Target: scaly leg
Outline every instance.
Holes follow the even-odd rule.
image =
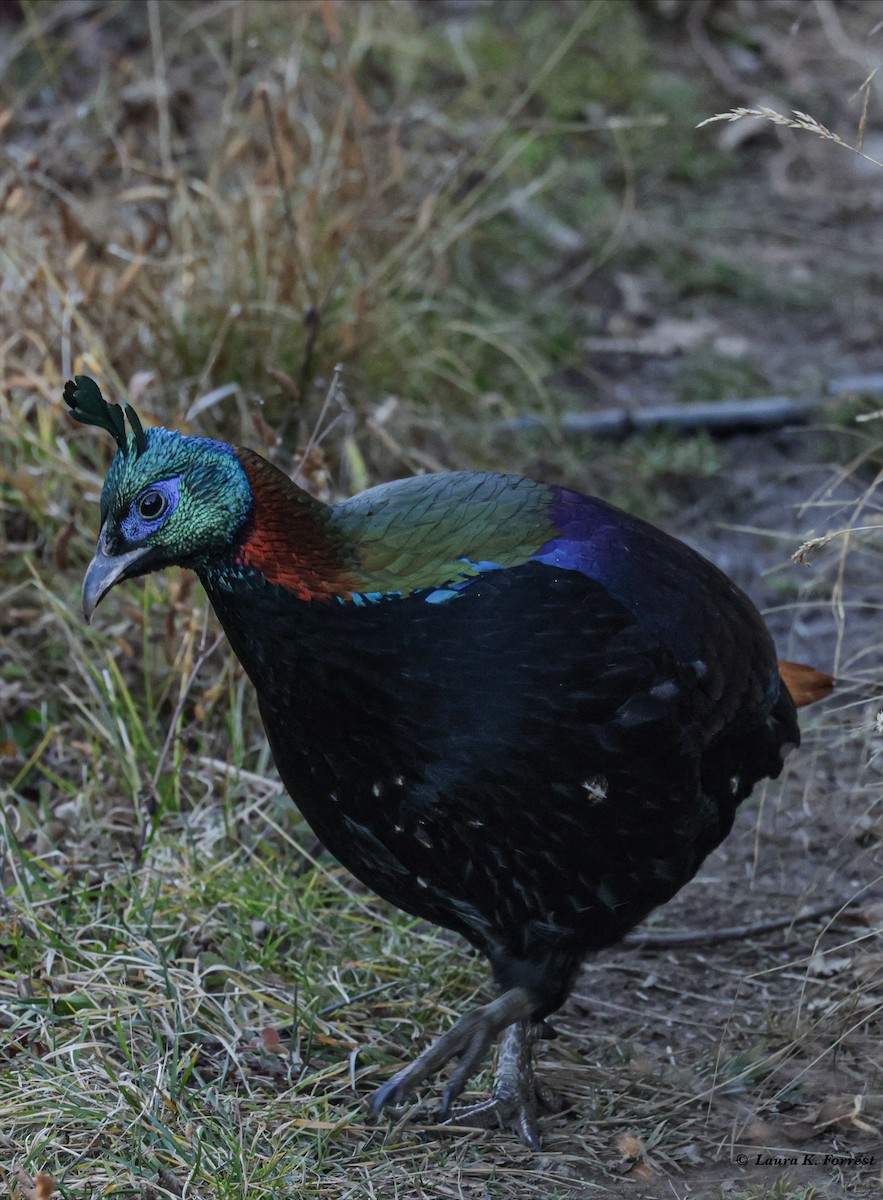
[[[549,1089],[535,1080],[533,1071],[535,1043],[543,1027],[527,1020],[521,1020],[506,1028],[500,1048],[492,1092],[488,1099],[475,1104],[454,1110],[447,1122],[489,1128],[496,1123],[518,1134],[524,1144],[534,1151],[541,1150],[536,1112],[539,1105],[553,1111],[560,1109],[560,1102]]]
[[[468,1080],[478,1069],[489,1048],[500,1032],[516,1023],[524,1022],[535,1007],[535,1002],[524,988],[512,988],[492,1002],[464,1016],[446,1033],[420,1054],[414,1062],[399,1072],[378,1089],[372,1100],[372,1110],[378,1114],[386,1105],[403,1101],[423,1079],[437,1072],[455,1057],[460,1059],[445,1089],[442,1106],[442,1116],[446,1116],[454,1099],[459,1095]]]

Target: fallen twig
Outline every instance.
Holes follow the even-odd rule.
[[[811,922],[844,910],[858,903],[860,897],[854,897],[847,900],[838,900],[796,915],[757,923],[751,923],[714,930],[696,930],[665,934],[633,933],[626,936],[620,944],[631,949],[666,949],[715,944],[763,935]]]
[[[659,405],[635,411],[623,409],[603,409],[592,412],[568,413],[563,415],[558,423],[559,430],[566,434],[598,437],[621,438],[653,428],[669,428],[675,431],[701,429],[720,435],[753,430],[766,430],[804,422],[820,405],[822,401],[800,400],[782,396],[745,399]],[[499,433],[516,434],[547,428],[547,423],[538,416],[521,416],[499,421],[495,427]]]

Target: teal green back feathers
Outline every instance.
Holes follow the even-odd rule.
[[[415,477],[377,486],[333,507],[330,523],[354,553],[357,573],[366,593],[406,594],[472,577],[489,566],[506,567],[523,563],[556,532],[550,519],[551,489],[546,485],[515,476],[464,472]]]

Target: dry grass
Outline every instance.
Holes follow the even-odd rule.
[[[740,107],[724,113],[715,114],[700,123],[699,128],[723,121],[734,122],[746,118],[769,122],[780,127],[792,129],[810,133],[825,140],[829,140],[857,155],[873,165],[883,168],[883,164],[872,156],[865,153],[860,146],[853,145],[809,114],[796,110],[786,115],[764,106],[752,107]],[[864,129],[864,122],[867,112],[866,101],[859,130],[859,141],[861,142]],[[865,89],[870,85],[871,77],[864,84]]]
[[[556,124],[520,120],[548,78],[603,16],[603,4],[560,5],[554,35],[504,84],[469,58],[482,48],[422,32],[410,7],[379,4],[226,5],[191,14],[152,1],[145,6],[103,7],[73,23],[75,35],[48,51],[43,29],[54,8],[32,8],[19,56],[41,55],[32,84],[85,92],[80,104],[56,103],[43,113],[25,87],[5,115],[18,136],[7,161],[5,265],[4,316],[16,337],[4,347],[5,380],[55,396],[60,343],[66,370],[95,370],[113,390],[151,388],[143,403],[163,416],[236,426],[233,404],[252,439],[293,441],[313,424],[318,400],[311,383],[343,361],[349,401],[363,414],[367,398],[391,393],[417,403],[429,391],[451,404],[478,401],[491,384],[502,396],[526,389],[534,405],[548,403],[543,380],[549,365],[529,322],[496,304],[490,279],[475,287],[475,272],[497,275],[491,258],[515,211],[568,181],[550,151],[562,136]],[[138,59],[106,60],[98,87],[77,89],[70,80],[105,24],[147,46]],[[423,89],[450,72],[459,55],[473,83],[453,92],[449,104],[427,112]],[[258,398],[272,430],[251,416]],[[390,438],[376,449],[388,466]],[[551,164],[537,173],[530,165],[546,157]],[[24,106],[37,109],[22,130]],[[583,136],[605,124],[585,121]]]
[[[568,237],[544,203],[551,188],[591,249],[564,273],[575,289],[621,242],[633,199],[634,127],[658,130],[661,114],[630,102],[644,54],[629,5],[565,2],[524,9],[510,29],[425,22],[404,4],[32,3],[2,51],[0,203],[0,503],[5,555],[0,583],[0,837],[0,1180],[15,1197],[107,1195],[225,1197],[588,1197],[626,1180],[634,1195],[670,1194],[669,1177],[716,1196],[738,1153],[782,1144],[855,1152],[878,1138],[880,1078],[871,1041],[880,1024],[879,940],[870,903],[820,933],[817,947],[776,937],[717,954],[617,953],[589,966],[541,1069],[572,1107],[546,1124],[546,1154],[534,1159],[508,1137],[434,1128],[428,1107],[399,1124],[372,1123],[361,1100],[376,1082],[484,993],[485,970],[458,942],[378,903],[321,853],[274,777],[249,688],[221,645],[193,581],[182,574],[119,593],[90,630],[79,617],[79,579],[94,542],[96,500],[111,448],[61,415],[63,378],[87,370],[117,399],[127,392],[145,417],[254,444],[289,468],[308,442],[303,478],[319,493],[489,456],[488,416],[556,407],[548,379],[578,346],[562,313],[573,301],[559,274],[545,287],[502,285]],[[832,716],[774,800],[765,796],[731,849],[679,909],[681,922],[731,924],[747,869],[752,912],[837,890],[850,873],[870,885],[879,808],[878,753],[870,740],[855,751],[855,728]],[[800,616],[835,602],[845,718],[864,712],[878,673],[872,649],[848,638],[850,555],[877,554],[853,532],[828,549]],[[816,875],[763,848],[821,827],[832,746],[847,788],[840,840]],[[768,1188],[743,1171],[731,1195],[829,1196],[867,1184],[869,1170],[846,1165]],[[866,499],[840,525],[872,524]],[[864,858],[849,839],[862,820],[869,840]],[[565,472],[569,450],[543,450]],[[816,499],[835,519],[835,493]],[[584,106],[573,116],[572,79]]]

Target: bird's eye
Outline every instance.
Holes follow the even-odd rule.
[[[137,500],[138,513],[145,520],[153,521],[160,517],[165,511],[168,503],[166,497],[160,492],[156,490],[148,490]]]

